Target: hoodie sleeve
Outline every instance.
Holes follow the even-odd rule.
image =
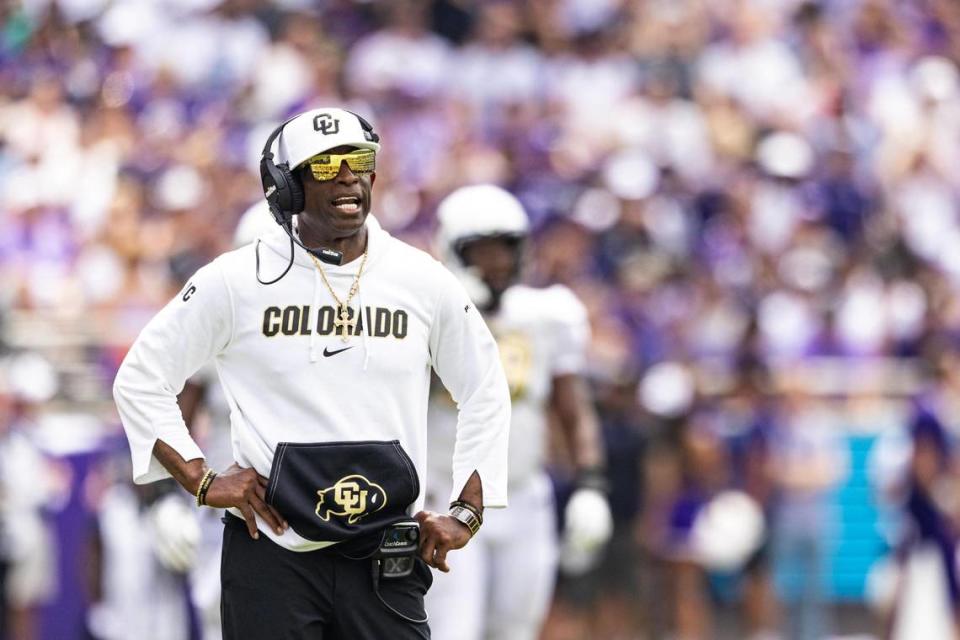
[[[457,435],[453,458],[453,489],[450,500],[457,498],[474,470],[478,471],[482,484],[484,507],[507,507],[507,450],[511,410],[509,392],[496,343],[482,317],[454,276],[448,273],[430,331],[430,349],[432,366],[458,406]]]
[[[204,458],[203,453],[190,435],[177,403],[177,395],[182,391],[185,381],[229,343],[233,324],[231,299],[220,265],[215,260],[198,271],[183,288],[143,329],[120,366],[113,387],[114,398],[131,448],[134,482],[143,484],[169,477],[169,473],[152,455],[155,442],[160,439],[170,446],[185,460]]]

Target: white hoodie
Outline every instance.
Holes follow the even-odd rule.
[[[372,215],[368,217],[368,259],[352,309],[362,309],[362,330],[345,342],[330,330],[335,303],[310,257],[297,246],[291,271],[275,285],[261,285],[255,276],[257,242],[225,254],[199,270],[178,295],[146,325],[120,367],[114,385],[114,397],[131,446],[135,483],[147,483],[170,476],[151,453],[159,438],[188,460],[204,457],[187,430],[175,398],[188,378],[212,357],[230,406],[233,450],[236,462],[269,477],[278,442],[397,441],[413,462],[421,491],[408,513],[422,509],[426,464],[426,418],[431,366],[459,404],[458,436],[453,459],[453,500],[475,469],[481,477],[485,507],[507,506],[507,447],[510,418],[509,392],[495,343],[483,320],[454,276],[430,256],[388,235]],[[281,273],[289,260],[290,242],[279,227],[263,236],[259,248],[260,278],[267,282]],[[323,268],[339,299],[345,300],[361,263],[359,258],[348,264]],[[260,520],[259,530],[287,549],[302,551],[325,547],[331,542],[309,541],[289,529],[280,537]]]

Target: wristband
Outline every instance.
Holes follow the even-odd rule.
[[[582,488],[594,489],[604,493],[609,493],[609,483],[606,474],[605,468],[601,466],[594,466],[581,469],[577,471],[575,479],[575,487]]]
[[[197,506],[206,506],[206,495],[209,488],[217,474],[213,469],[208,469],[202,478],[196,494],[196,500]]]
[[[481,521],[472,510],[457,505],[450,508],[448,515],[459,521],[467,527],[471,533],[471,537],[475,535],[481,526]]]

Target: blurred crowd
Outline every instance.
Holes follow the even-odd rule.
[[[43,616],[52,603],[81,617],[104,597],[103,578],[89,578],[109,547],[109,522],[138,526],[136,506],[105,516],[106,504],[153,504],[155,497],[129,488],[120,503],[110,489],[129,478],[108,391],[117,365],[138,331],[198,267],[232,246],[239,218],[262,199],[256,167],[263,140],[282,119],[305,108],[341,104],[369,118],[383,139],[372,211],[390,233],[430,250],[438,201],[458,185],[499,183],[521,198],[534,223],[525,275],[533,284],[565,283],[587,304],[593,333],[588,370],[604,429],[617,533],[599,568],[567,567],[545,638],[822,638],[839,628],[887,638],[956,638],[960,595],[954,557],[959,516],[953,448],[960,406],[960,211],[960,5],[954,0],[17,0],[0,4],[0,320],[5,364],[1,388],[3,521],[28,520],[48,532],[3,545],[9,577],[26,563],[33,582],[5,581],[14,638],[115,638],[107,623],[58,627]],[[872,600],[878,613],[850,623],[830,585],[830,547],[839,527],[864,515],[837,513],[836,491],[857,474],[868,477],[880,548],[864,552],[893,559],[851,598]],[[70,559],[58,543],[67,529],[100,544],[73,543]],[[867,459],[851,457],[850,434],[870,438]],[[20,447],[45,461],[15,475]],[[723,521],[758,510],[756,530]],[[565,453],[555,451],[558,492],[565,488]],[[939,615],[941,631],[909,631]]]

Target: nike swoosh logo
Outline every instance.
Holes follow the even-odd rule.
[[[349,346],[344,348],[332,351],[327,348],[324,349],[323,354],[324,357],[329,357],[350,349],[354,346]]]

